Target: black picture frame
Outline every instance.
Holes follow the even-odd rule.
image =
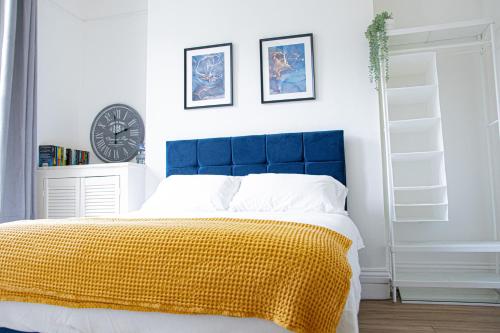
[[[233,106],[233,43],[220,43],[222,44],[217,44],[194,47],[184,49],[184,110],[217,107]],[[229,77],[230,81],[227,86],[230,90],[225,98],[228,102],[217,103],[217,99],[212,100],[208,99],[206,104],[202,105],[188,105],[193,103],[192,99],[189,99],[188,91],[192,92],[191,85],[188,90],[188,86],[189,80],[188,75],[188,58],[191,59],[189,53],[193,51],[197,51],[205,49],[221,48],[221,49],[229,47],[229,73],[224,72],[224,78]],[[214,101],[215,103],[210,103],[210,101]]]
[[[261,104],[283,102],[299,101],[314,100],[316,99],[315,86],[315,71],[314,58],[313,35],[312,33],[308,33],[304,34],[301,34],[277,37],[261,39],[259,40],[260,60],[260,72],[261,94]],[[267,42],[272,42],[282,40],[298,39],[301,38],[309,38],[310,48],[310,52],[308,52],[310,57],[310,85],[309,83],[310,91],[307,92],[309,96],[273,99],[266,99],[265,88],[265,80],[269,80],[269,71],[266,77],[264,70],[265,63],[263,53],[265,47]],[[307,67],[306,69],[306,79],[307,77]],[[306,84],[307,87],[307,81]]]

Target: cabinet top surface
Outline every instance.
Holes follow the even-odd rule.
[[[40,171],[62,170],[81,169],[95,169],[118,168],[145,168],[145,165],[131,162],[125,162],[121,163],[103,163],[97,164],[75,165],[60,166],[42,167],[38,167],[37,170]]]

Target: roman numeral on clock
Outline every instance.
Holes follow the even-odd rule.
[[[139,136],[139,129],[131,129],[130,132],[130,136],[137,137]]]
[[[97,144],[97,149],[102,150],[105,146],[105,141],[102,139],[98,141]]]
[[[119,151],[117,150],[113,150],[113,158],[116,160],[120,159],[119,158]]]
[[[128,124],[129,127],[132,126],[137,123],[137,119],[132,119]]]
[[[103,151],[104,155],[105,155],[109,158],[111,155],[111,148],[109,147],[105,147],[104,152]]]

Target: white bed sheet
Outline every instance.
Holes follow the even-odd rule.
[[[27,332],[54,333],[211,333],[283,333],[288,331],[270,321],[254,318],[243,318],[209,315],[186,315],[144,312],[124,311],[104,309],[76,309],[40,304],[13,302],[0,302],[0,326]],[[308,213],[300,214],[257,212],[224,212],[173,213],[168,214],[162,213],[160,217],[232,217],[266,219],[298,222],[323,226],[336,231],[351,239],[353,243],[348,253],[348,259],[352,269],[351,287],[343,314],[337,330],[338,333],[358,333],[358,322],[357,318],[361,292],[361,286],[359,278],[360,270],[358,255],[358,250],[364,247],[363,241],[357,228],[348,216],[341,214],[320,214]],[[157,217],[157,213],[148,213],[140,211],[127,215],[133,217]]]

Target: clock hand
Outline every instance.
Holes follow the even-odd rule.
[[[116,133],[116,135],[120,134],[129,130],[129,128],[126,128]]]

